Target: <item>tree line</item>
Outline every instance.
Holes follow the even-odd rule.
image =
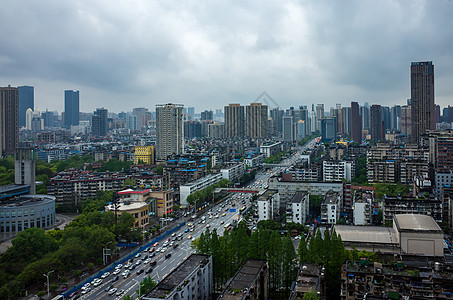
[[[206,230],[195,243],[197,253],[212,255],[213,262],[214,286],[217,290],[221,290],[229,278],[233,276],[247,259],[260,259],[268,261],[269,271],[269,294],[272,298],[279,299],[287,299],[292,283],[295,279],[297,274],[296,253],[293,243],[289,235],[282,236],[278,231],[265,229],[261,227],[252,232],[247,228],[245,222],[241,222],[229,232],[226,229],[223,236],[218,235],[216,229],[212,231]]]

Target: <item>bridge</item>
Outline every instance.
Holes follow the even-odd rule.
[[[262,194],[267,190],[263,189],[255,189],[237,188],[216,188],[214,192],[217,193],[224,191],[228,193],[247,193],[258,194],[260,195]]]
[[[267,168],[282,167],[289,167],[289,164],[275,164],[263,163],[262,166],[263,168]]]

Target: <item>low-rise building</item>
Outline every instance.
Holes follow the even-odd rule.
[[[140,164],[140,163],[144,164],[151,165],[155,163],[154,146],[136,146],[134,150],[135,162],[135,164]]]
[[[180,300],[190,300],[195,299],[206,300],[211,299],[211,294],[213,291],[213,276],[212,257],[208,255],[198,254],[191,254],[188,258],[181,263],[177,268],[172,271],[163,279],[147,294],[141,297],[145,300],[158,300],[163,299]]]
[[[438,199],[434,197],[430,197],[426,199],[422,198],[415,197],[397,196],[390,196],[384,195],[382,206],[384,222],[392,222],[394,216],[400,214],[421,214],[428,215],[438,222],[442,222],[442,202]]]
[[[246,165],[243,163],[235,163],[230,166],[222,169],[221,170],[222,178],[225,179],[229,180],[233,182],[238,181],[245,173],[246,169]]]
[[[218,174],[211,174],[195,181],[180,186],[180,203],[182,207],[186,207],[190,204],[187,201],[187,197],[194,192],[200,190],[202,190],[208,187],[217,183],[222,179],[222,174],[220,173],[216,173]]]
[[[237,272],[233,278],[229,282],[229,283],[218,299],[232,300],[236,299],[251,300],[268,299],[268,290],[269,272],[267,262],[263,260],[248,259]]]
[[[302,300],[306,293],[316,293],[319,299],[323,299],[323,288],[324,274],[322,268],[318,265],[302,262],[299,267],[297,278],[290,295],[289,300]]]
[[[265,158],[266,158],[264,154],[258,154],[258,155],[247,157],[244,160],[244,162],[247,167],[252,168],[258,167],[264,162]]]
[[[307,192],[303,192],[299,191],[300,192],[296,192],[290,201],[287,205],[286,214],[287,218],[287,222],[291,222],[301,224],[305,224],[307,216],[309,212],[309,195]]]
[[[353,217],[353,225],[371,225],[372,204],[373,200],[373,196],[372,192],[365,192],[360,190],[355,192],[354,196]]]
[[[257,201],[258,213],[259,221],[266,220],[274,219],[278,214],[279,212],[279,196],[278,191],[274,190],[269,190],[269,189],[265,191],[265,193],[258,197]]]
[[[340,161],[323,161],[323,181],[340,181],[344,179],[349,182],[351,179],[352,162]]]
[[[266,158],[276,154],[282,151],[283,150],[283,146],[282,142],[273,142],[271,143],[266,143],[260,146],[260,152],[265,154]]]
[[[322,224],[336,224],[337,220],[339,219],[340,213],[340,205],[339,207],[340,199],[340,194],[336,192],[330,191],[326,193],[324,197],[324,201],[321,205],[321,220]]]
[[[112,211],[115,215],[120,215],[124,213],[128,213],[132,215],[135,219],[134,224],[134,228],[139,228],[143,229],[148,228],[150,219],[149,216],[149,204],[145,202],[135,201],[125,200],[127,201],[122,201],[115,204],[110,204],[105,207],[105,211]]]

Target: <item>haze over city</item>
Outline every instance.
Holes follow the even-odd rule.
[[[1,86],[31,85],[35,87],[35,108],[63,111],[65,89],[80,90],[80,111],[91,111],[98,107],[106,107],[113,112],[125,111],[137,107],[154,108],[156,104],[172,102],[196,107],[197,111],[224,107],[228,103],[251,104],[264,90],[282,107],[324,103],[327,108],[338,103],[348,105],[352,101],[375,103],[383,105],[405,104],[410,95],[410,62],[415,61],[432,61],[435,66],[435,102],[443,108],[452,102],[453,96],[453,25],[451,1],[315,1],[232,1],[228,2],[188,1],[136,1],[132,2],[106,1],[3,1],[0,16],[2,43],[0,50]]]

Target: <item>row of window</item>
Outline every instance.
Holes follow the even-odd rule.
[[[23,210],[17,210],[8,211],[10,210],[4,211],[0,211],[0,218],[10,218],[8,217],[15,218],[17,214],[17,217],[22,217],[22,215],[25,217],[29,216],[34,216],[35,212],[35,210],[33,209],[27,210],[29,209],[25,209]]]
[[[20,232],[28,228],[36,227],[39,228],[43,228],[51,226],[54,222],[54,216],[49,214],[49,215],[34,219],[21,221],[4,221],[0,222],[0,232]]]

